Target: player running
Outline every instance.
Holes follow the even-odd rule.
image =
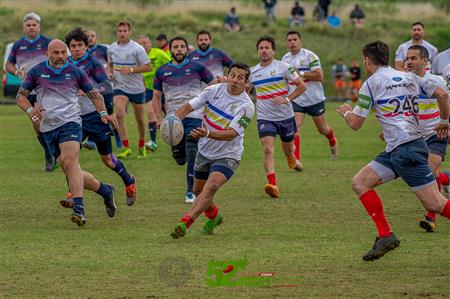
[[[306,85],[296,71],[289,65],[285,62],[279,61],[274,59],[275,51],[275,41],[273,37],[269,36],[262,36],[257,41],[256,46],[260,61],[258,64],[251,68],[251,73],[249,81],[255,89],[256,93],[257,124],[260,141],[263,146],[264,158],[264,167],[268,182],[265,186],[265,191],[270,197],[278,198],[280,194],[275,173],[274,158],[273,158],[276,135],[280,135],[283,153],[285,154],[289,168],[301,171],[302,167],[300,163],[296,158],[294,154],[295,151],[293,142],[296,131],[296,125],[291,101],[301,95],[306,89]],[[290,94],[288,90],[288,83],[291,82],[296,87]]]
[[[167,114],[172,114],[184,104],[188,102],[200,94],[202,83],[208,84],[213,83],[214,77],[205,66],[199,63],[191,61],[186,58],[188,45],[186,39],[182,37],[175,37],[170,42],[170,47],[173,58],[171,62],[160,67],[157,71],[154,80],[154,87],[152,103],[156,114],[158,127],[161,123],[163,118],[161,103],[161,97],[164,93]],[[194,176],[194,166],[198,145],[198,139],[191,137],[191,130],[201,127],[203,116],[202,111],[198,109],[191,112],[183,119],[184,133],[182,141],[177,145],[172,147],[172,156],[178,165],[183,165],[187,164],[186,176],[187,184],[187,190],[185,194],[185,203],[191,203],[195,201],[195,196],[193,192]]]
[[[105,124],[110,122],[117,126],[115,119],[107,114],[103,98],[99,92],[93,87],[85,73],[78,68],[68,63],[68,53],[66,45],[61,40],[52,40],[48,46],[48,60],[40,63],[31,69],[28,73],[18,92],[16,100],[18,106],[27,113],[33,122],[39,123],[46,143],[50,151],[56,158],[66,176],[73,198],[73,213],[70,220],[82,227],[86,222],[83,197],[83,188],[96,192],[102,196],[109,216],[113,215],[115,210],[114,195],[114,187],[98,181],[89,173],[81,170],[79,162],[79,156],[82,134],[79,99],[77,94],[80,89],[90,98],[100,116],[101,120]],[[36,90],[37,96],[37,105],[33,108],[28,101],[27,98],[32,90]]]
[[[175,113],[181,120],[193,111],[204,108],[204,126],[191,131],[191,136],[199,139],[198,151],[195,163],[195,175],[194,192],[198,196],[191,208],[180,220],[171,235],[174,239],[185,236],[186,231],[203,212],[208,219],[203,228],[203,233],[212,235],[214,228],[222,223],[222,217],[214,201],[215,194],[232,176],[238,167],[244,149],[243,145],[244,131],[248,126],[254,113],[254,105],[245,91],[246,83],[251,72],[246,64],[235,63],[230,66],[228,77],[228,83],[217,84],[207,88],[197,97],[180,107]]]
[[[382,42],[376,41],[363,47],[364,66],[369,77],[362,86],[357,103],[353,109],[346,103],[336,110],[353,130],[358,130],[363,124],[370,111],[375,110],[376,116],[382,126],[384,135],[387,145],[385,151],[380,154],[371,162],[360,170],[353,178],[352,187],[369,215],[376,225],[378,233],[373,248],[363,256],[363,260],[368,261],[379,259],[387,253],[400,245],[400,241],[392,231],[384,214],[382,202],[374,188],[381,183],[385,183],[400,176],[410,187],[427,210],[436,212],[450,219],[450,202],[439,192],[433,175],[428,165],[428,151],[426,143],[421,134],[419,126],[414,114],[419,113],[419,102],[418,97],[422,90],[429,98],[436,98],[439,106],[440,116],[439,123],[434,129],[440,138],[447,136],[449,128],[448,116],[450,108],[448,102],[448,93],[430,80],[426,80],[413,74],[399,71],[389,67],[389,47]]]
[[[333,129],[328,125],[325,116],[325,97],[323,87],[321,83],[323,79],[323,74],[319,58],[316,54],[309,50],[302,47],[302,40],[299,31],[291,31],[286,34],[286,41],[289,52],[283,56],[282,60],[292,66],[299,74],[306,84],[307,90],[298,97],[292,100],[292,104],[295,115],[295,120],[297,127],[297,133],[294,138],[295,152],[296,159],[300,161],[300,154],[301,150],[300,139],[300,131],[306,114],[311,116],[316,127],[320,134],[326,137],[330,146],[331,158],[335,160],[338,154],[338,146],[337,139],[335,138]],[[288,91],[293,92],[297,86],[291,84]],[[302,164],[300,163],[301,168],[303,168]]]

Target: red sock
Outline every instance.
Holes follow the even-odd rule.
[[[449,185],[449,176],[445,173],[439,173],[439,177],[440,183],[443,185],[447,185],[445,186]]]
[[[268,180],[268,183],[272,185],[277,185],[277,182],[275,173],[273,172],[274,173],[270,173],[266,175]]]
[[[326,135],[324,136],[328,139],[329,143],[330,148],[331,147],[335,145],[336,144],[336,140],[334,136],[334,132],[332,128],[330,126],[329,130],[330,129],[329,133]]]
[[[300,147],[300,136],[301,135],[295,134],[294,138],[295,152],[295,156],[297,160],[300,160],[301,155],[299,154],[301,154]]]
[[[440,214],[441,215],[444,217],[447,217],[445,218],[450,219],[450,200],[447,200],[446,205],[445,204],[444,208]]]
[[[212,206],[214,207],[211,207],[204,211],[205,216],[210,219],[215,219],[218,213],[218,209],[217,206]]]
[[[388,237],[391,233],[391,229],[384,214],[382,202],[375,190],[372,189],[363,194],[360,198],[360,200],[369,215],[372,219],[376,225],[379,237]]]
[[[188,228],[193,224],[194,220],[189,214],[185,214],[180,220],[180,222],[186,223],[187,228]]]
[[[123,141],[122,139],[122,143],[124,147],[129,148],[129,140],[128,139],[124,139]]]
[[[138,147],[140,147],[138,148],[144,147],[145,143],[145,139],[139,139]]]
[[[436,222],[436,213],[434,212],[428,212],[426,216],[426,217],[430,218],[433,222]]]

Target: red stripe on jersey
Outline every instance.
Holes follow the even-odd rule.
[[[278,96],[288,95],[288,91],[286,90],[284,91],[282,91],[271,94],[258,96],[257,97],[258,100],[263,100],[272,99]]]

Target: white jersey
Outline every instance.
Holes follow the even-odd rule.
[[[443,70],[442,76],[447,83],[449,88],[450,88],[450,64],[446,66]]]
[[[433,74],[442,76],[443,74],[444,69],[449,65],[450,65],[450,48],[446,50],[436,55],[436,56],[433,60],[432,64],[431,73]]]
[[[135,67],[143,65],[150,64],[149,59],[143,47],[134,41],[130,40],[127,44],[119,44],[115,42],[107,49],[108,63],[111,63],[113,67],[113,83],[114,89],[119,89],[130,94],[137,94],[146,92],[142,73],[131,73],[127,75],[124,75],[118,72],[117,69],[128,67]]]
[[[431,98],[426,95],[422,93],[419,96],[419,112],[417,113],[417,117],[419,124],[420,131],[425,139],[428,139],[433,136],[437,134],[434,129],[439,123],[440,117],[440,113],[438,104],[436,98]],[[443,89],[448,91],[446,83],[442,77],[435,75],[431,74],[427,72],[423,78],[429,80],[433,82]]]
[[[316,54],[309,50],[303,48],[296,54],[288,53],[283,56],[282,60],[290,65],[295,68],[298,72],[302,71],[306,72],[310,72],[321,68],[321,66],[319,58]],[[320,81],[313,81],[303,80],[306,84],[307,88],[305,92],[298,97],[293,100],[296,104],[303,107],[310,106],[316,104],[325,100],[325,97],[323,87]],[[290,83],[289,88],[289,93],[291,93],[295,90],[296,86]]]
[[[257,119],[273,121],[282,121],[294,117],[294,114],[291,103],[278,105],[272,102],[273,99],[279,96],[284,97],[288,96],[289,92],[288,87],[288,82],[293,81],[299,77],[296,71],[291,66],[284,62],[278,60],[274,60],[270,65],[264,67],[259,64],[251,68],[251,74],[249,80],[255,88],[256,92],[256,99]]]
[[[395,61],[402,61],[402,62],[406,61],[406,55],[409,48],[413,45],[412,40],[410,40],[400,45],[397,50],[395,56]],[[429,62],[427,67],[428,71],[431,67],[431,62],[434,58],[438,52],[438,50],[436,47],[424,40],[422,40],[421,46],[425,47],[428,51],[429,55]]]
[[[248,126],[254,114],[255,108],[251,100],[245,91],[239,95],[235,96],[228,93],[226,83],[211,85],[203,90],[200,95],[189,102],[194,110],[204,107],[204,124],[207,129],[211,131],[221,131],[230,128],[234,129],[239,135],[230,141],[222,141],[209,138],[200,138],[198,145],[198,152],[206,158],[213,160],[224,158],[231,158],[237,160],[241,160],[241,156],[244,148],[243,143],[244,131]]]
[[[434,92],[438,86],[433,82],[420,77],[412,73],[407,73],[399,71],[389,67],[379,67],[376,72],[365,81],[359,92],[358,101],[353,110],[353,113],[364,118],[368,116],[370,110],[374,110],[377,117],[382,127],[387,145],[385,151],[390,152],[398,146],[422,137],[419,129],[419,125],[415,115],[419,112],[419,96],[422,89],[429,98]]]

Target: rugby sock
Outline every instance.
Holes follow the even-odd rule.
[[[359,199],[365,208],[367,212],[372,219],[376,225],[379,237],[388,237],[391,233],[391,229],[384,214],[382,202],[375,190],[372,189],[363,194]]]
[[[110,187],[107,185],[101,182],[100,181],[100,185],[98,190],[96,191],[95,192],[103,197],[108,197],[110,196],[112,191]]]
[[[139,139],[138,146],[140,148],[144,147],[145,143],[145,139]]]
[[[124,139],[123,141],[122,139],[122,145],[127,148],[129,148],[129,140],[128,139]]]
[[[51,155],[47,145],[45,142],[43,135],[40,131],[39,134],[38,133],[37,138],[40,144],[44,150],[46,160],[50,160],[52,157],[52,155]]]
[[[204,211],[205,216],[210,219],[214,219],[216,218],[218,213],[218,209],[217,206],[214,205],[213,207],[209,207],[208,209]]]
[[[116,147],[121,148],[122,146],[122,142],[118,131],[116,130],[118,129],[114,129],[113,132],[115,139]]]
[[[447,200],[446,204],[440,214],[441,215],[445,217],[450,220],[450,200]]]
[[[273,172],[274,173],[270,173],[266,175],[268,180],[268,183],[272,185],[277,185],[277,181],[275,173]]]
[[[81,197],[74,197],[73,200],[73,205],[74,203],[73,209],[75,213],[84,214],[84,207],[83,198]]]
[[[300,136],[299,134],[295,134],[294,137],[295,153],[294,153],[297,160],[300,160],[301,155],[300,146]]]
[[[156,122],[149,122],[148,125],[150,135],[150,139],[152,142],[156,142],[156,138],[157,124]]]
[[[193,191],[194,179],[194,171],[195,161],[188,161],[187,164],[187,172],[186,176],[187,184],[187,190],[188,192],[192,192]]]
[[[134,179],[133,178],[127,171],[125,167],[121,161],[114,156],[114,154],[111,154],[111,157],[113,162],[115,166],[113,169],[113,171],[117,173],[122,179],[125,186],[128,186],[134,183]]]
[[[188,228],[193,224],[194,220],[189,214],[185,214],[180,220],[180,222],[185,223],[186,223],[186,227]]]
[[[449,176],[445,173],[443,172],[438,174],[440,175],[438,176],[441,184],[444,185],[448,186],[449,184]]]
[[[326,135],[324,136],[328,139],[329,143],[330,148],[331,147],[335,145],[336,144],[336,140],[334,136],[334,132],[332,128],[330,126],[329,129],[329,133]]]

